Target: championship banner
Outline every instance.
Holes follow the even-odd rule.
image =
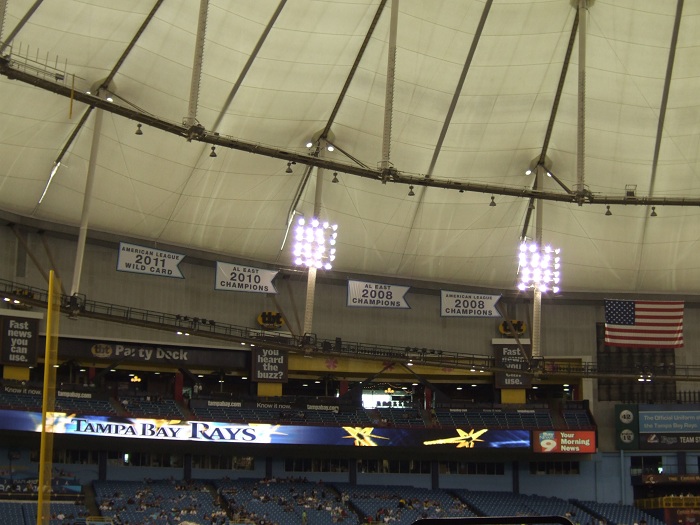
[[[445,290],[441,290],[441,317],[500,317],[500,314],[496,308],[496,304],[502,295],[491,295],[475,294]]]
[[[347,306],[354,307],[383,308],[411,309],[404,297],[410,287],[387,284],[348,280],[347,301]]]
[[[154,275],[176,278],[184,278],[178,266],[180,262],[184,259],[185,255],[137,245],[120,242],[119,249],[119,254],[117,266],[117,271]]]
[[[276,270],[267,270],[251,267],[221,262],[217,262],[216,279],[215,289],[220,290],[236,291],[277,294],[278,293],[272,282],[278,273]]]

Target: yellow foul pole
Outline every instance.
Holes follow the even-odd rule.
[[[58,330],[60,315],[60,294],[61,284],[52,269],[49,276],[48,306],[47,310],[43,392],[42,415],[42,424],[40,454],[38,498],[37,525],[48,525],[51,517],[50,509],[53,460],[53,427],[56,391],[56,370],[54,366],[57,362]]]

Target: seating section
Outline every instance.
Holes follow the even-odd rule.
[[[216,483],[220,495],[227,502],[235,523],[257,523],[262,522],[283,525],[291,523],[304,523],[302,514],[306,514],[307,522],[316,525],[333,525],[339,523],[347,525],[357,525],[359,521],[357,515],[349,508],[347,503],[333,487],[322,484],[296,480],[282,480],[273,479],[264,481],[252,480],[220,481]]]
[[[480,408],[464,409],[435,409],[435,418],[441,427],[469,427],[515,429],[550,429],[555,428],[550,411],[544,408],[524,409],[505,409],[501,408],[487,409]]]
[[[618,525],[632,525],[646,519],[647,525],[664,525],[664,522],[644,512],[640,509],[632,506],[610,503],[600,503],[592,501],[576,501],[576,504],[581,508],[606,520],[608,523]]]
[[[341,499],[351,502],[352,506],[359,511],[364,524],[369,521],[381,523],[394,523],[398,525],[408,525],[421,518],[441,518],[475,516],[468,507],[447,492],[407,486],[397,486],[391,487],[375,485],[365,486],[354,486],[347,484],[335,484],[334,486],[341,495]]]
[[[527,516],[542,516],[547,515],[568,516],[572,522],[582,524],[597,523],[597,519],[590,513],[578,506],[573,502],[566,501],[560,498],[531,495],[522,495],[505,492],[456,490],[455,494],[464,502],[476,511],[479,515],[490,516],[514,515]]]
[[[108,400],[104,400],[64,397],[57,397],[55,406],[57,411],[70,414],[89,415],[116,415],[117,412]]]
[[[122,405],[127,413],[133,417],[155,419],[175,419],[180,420],[185,419],[185,415],[175,401],[170,399],[157,401],[144,398],[126,398],[122,400]]]
[[[116,411],[108,400],[103,400],[74,397],[70,397],[58,396],[55,401],[55,411],[73,414],[88,415],[115,415]],[[0,392],[0,409],[5,409],[18,410],[32,412],[42,412],[42,396],[35,394],[24,394]]]
[[[0,409],[18,410],[30,412],[41,412],[42,408],[42,399],[39,395],[21,394],[10,393],[4,392],[0,392]]]
[[[367,426],[373,424],[365,410],[341,407],[339,412],[314,410],[254,408],[228,407],[217,407],[193,407],[192,412],[198,420],[209,421],[217,421],[235,423],[256,423],[302,425],[355,426]]]
[[[113,481],[99,482],[93,483],[97,505],[102,516],[108,517],[120,523],[164,525],[174,525],[182,521],[191,521],[217,525],[228,525],[229,522],[224,509],[217,504],[212,493],[204,483],[190,483],[171,481],[161,481],[146,483],[139,483],[123,481]]]
[[[37,522],[37,502],[0,502],[0,514],[2,525],[35,525]],[[83,505],[70,502],[51,502],[49,509],[49,519],[48,523],[51,525],[81,525],[85,524],[85,519],[89,514],[87,508]]]
[[[425,422],[421,414],[416,408],[400,408],[377,407],[376,411],[381,421],[393,427],[406,427],[421,428],[426,426]]]
[[[562,416],[566,426],[569,429],[595,429],[595,423],[591,419],[588,412],[584,409],[576,409],[566,408],[562,410]]]

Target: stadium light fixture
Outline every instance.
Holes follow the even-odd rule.
[[[519,251],[519,265],[518,274],[519,278],[518,289],[521,291],[537,288],[542,292],[552,291],[554,293],[560,292],[560,271],[561,261],[559,248],[553,248],[549,245],[541,246],[536,243],[523,242],[520,246]]]
[[[320,221],[317,217],[307,219],[299,217],[295,231],[295,241],[293,247],[294,264],[302,266],[330,270],[335,259],[338,225]]]

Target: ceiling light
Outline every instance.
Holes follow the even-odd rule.
[[[411,196],[415,196],[414,190],[413,192],[414,186],[412,185],[410,185],[409,188],[408,196],[413,197]]]
[[[7,297],[5,297],[4,300],[6,302],[11,302],[11,299]]]
[[[314,217],[307,221],[303,216],[298,219],[295,231],[295,241],[292,248],[293,260],[296,265],[301,265],[311,268],[323,269],[330,270],[336,257],[337,231],[337,224],[331,225],[328,221],[321,222],[318,218]]]
[[[113,100],[114,100],[112,96],[107,96],[106,99],[108,102],[113,102]]]
[[[313,142],[309,141],[306,143],[306,147],[309,148],[313,147]]]
[[[525,175],[528,176],[532,174],[532,169],[529,169],[529,168],[525,171]]]
[[[334,172],[333,174],[333,178],[331,182],[334,183],[338,183],[339,181],[337,175],[338,175],[337,172]]]
[[[656,217],[657,215],[656,211],[655,210],[655,206],[653,206],[652,209],[650,216],[652,217]]]
[[[291,165],[296,163],[292,161],[288,161],[286,170],[284,171],[287,173],[293,173],[293,172]]]
[[[212,146],[211,149],[211,153],[210,151],[209,157],[216,158],[217,156],[215,149],[215,146]]]
[[[333,148],[335,147],[329,144],[327,147],[327,151],[332,152],[333,152],[335,148]]]
[[[242,380],[246,380],[248,379],[247,376],[242,376],[241,378]]]
[[[494,195],[491,196],[491,201],[489,205],[489,206],[494,207],[496,206],[495,199]]]
[[[552,173],[551,172],[547,170],[546,173],[546,174],[548,177],[552,177]]]
[[[521,291],[537,288],[542,292],[546,292],[550,290],[554,293],[558,293],[560,285],[560,270],[561,260],[559,255],[561,250],[557,248],[553,248],[549,245],[541,246],[536,243],[523,242],[520,246],[518,260],[518,289]]]
[[[462,389],[462,387],[460,386],[455,388],[457,389],[455,390],[461,391]]]
[[[605,215],[607,216],[611,216],[612,214],[612,212],[610,210],[610,205],[606,205],[606,210]]]
[[[140,123],[138,123],[137,126],[137,128],[135,132],[136,135],[143,135],[143,132],[141,128],[142,128],[142,124]]]

